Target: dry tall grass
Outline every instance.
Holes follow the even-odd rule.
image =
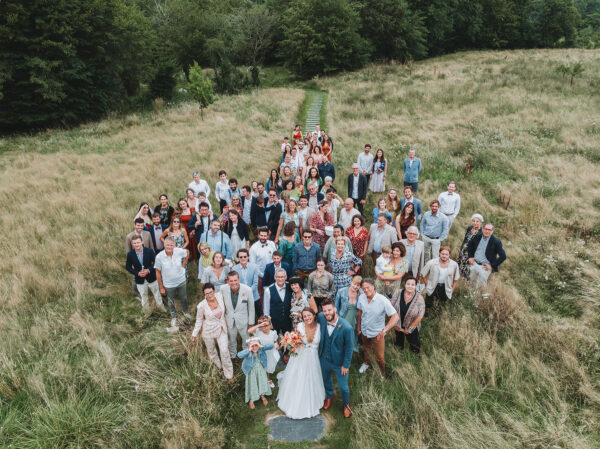
[[[0,439],[2,447],[125,447],[212,448],[226,446],[233,411],[229,404],[230,389],[201,354],[203,349],[187,340],[167,337],[164,328],[168,321],[165,315],[156,314],[144,319],[137,303],[130,299],[130,277],[124,270],[124,237],[133,227],[133,218],[141,201],[156,204],[160,192],[168,193],[172,204],[183,195],[195,169],[214,187],[220,169],[225,168],[242,183],[266,179],[270,166],[278,164],[276,149],[293,122],[304,92],[279,89],[220,99],[200,117],[199,108],[191,103],[157,114],[110,119],[69,131],[49,131],[37,136],[0,140],[0,184],[1,224],[10,234],[0,242],[1,347],[0,352]],[[192,307],[198,298],[191,297]]]
[[[375,379],[357,380],[360,391],[353,422],[353,448],[405,447],[468,448],[507,447],[600,447],[599,319],[600,229],[600,136],[598,120],[600,84],[598,51],[579,50],[543,50],[531,51],[463,53],[413,64],[412,71],[402,65],[372,66],[360,71],[319,82],[329,93],[328,111],[331,135],[336,137],[336,157],[339,173],[350,172],[350,166],[366,142],[384,150],[390,164],[388,187],[402,187],[402,162],[409,146],[414,147],[426,166],[418,195],[426,204],[443,191],[450,180],[457,180],[463,208],[452,229],[449,241],[456,256],[472,213],[478,212],[496,224],[496,233],[503,241],[509,258],[493,278],[487,296],[472,295],[461,286],[443,316],[423,320],[424,353],[420,359],[390,350],[393,381],[381,383]],[[558,64],[580,60],[587,70],[572,89],[554,70]]]
[[[570,50],[463,53],[413,64],[411,73],[402,65],[372,66],[358,72],[317,81],[329,91],[328,122],[335,145],[334,161],[341,181],[365,142],[384,149],[391,162],[388,186],[401,187],[401,162],[409,145],[415,145],[426,166],[419,197],[431,201],[451,178],[457,181],[464,208],[453,227],[450,239],[455,257],[470,216],[475,210],[494,222],[510,258],[490,283],[489,296],[471,295],[462,284],[444,313],[423,323],[424,352],[420,358],[396,351],[389,342],[387,356],[392,379],[382,382],[370,373],[359,376],[356,361],[351,371],[353,419],[345,422],[337,409],[330,413],[336,421],[325,444],[334,447],[378,448],[600,447],[599,299],[600,247],[600,156],[598,110],[600,61],[597,51]],[[144,318],[130,296],[129,276],[123,270],[123,241],[140,201],[151,201],[165,190],[174,203],[196,168],[213,184],[221,167],[242,180],[267,177],[283,133],[288,132],[303,96],[302,91],[280,89],[221,99],[205,111],[203,123],[197,108],[189,104],[158,114],[107,120],[71,131],[52,131],[36,136],[0,140],[0,187],[1,223],[8,232],[0,244],[0,308],[0,439],[4,446],[24,448],[98,447],[267,447],[266,428],[243,405],[241,380],[232,391],[206,360],[202,349],[182,337],[166,337],[164,314]],[[569,61],[582,61],[587,69],[572,89],[554,70],[555,65]]]

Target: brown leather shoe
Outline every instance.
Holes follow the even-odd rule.
[[[352,413],[351,409],[349,404],[345,406],[343,412],[344,418],[348,418],[351,417]]]
[[[324,411],[325,410],[329,409],[332,403],[334,396],[333,394],[331,397],[325,399],[323,407]]]

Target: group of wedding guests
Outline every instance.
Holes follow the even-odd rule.
[[[472,288],[485,287],[488,278],[506,258],[501,241],[493,236],[494,226],[477,213],[472,216],[456,261],[451,259],[451,250],[445,243],[451,227],[460,210],[460,198],[454,181],[424,210],[423,202],[415,197],[423,165],[412,148],[404,162],[404,184],[401,197],[393,187],[377,203],[368,218],[364,213],[368,189],[373,193],[386,192],[388,162],[381,148],[371,155],[371,145],[365,145],[347,178],[347,196],[342,198],[335,187],[336,171],[331,161],[334,147],[332,139],[318,128],[304,136],[296,125],[291,144],[287,136],[281,146],[281,162],[265,182],[255,181],[241,187],[221,169],[213,194],[216,201],[212,207],[210,185],[195,171],[184,195],[171,207],[167,194],[161,194],[155,207],[142,203],[134,220],[134,229],[126,238],[126,269],[133,275],[132,290],[144,309],[149,306],[149,291],[153,294],[157,307],[166,312],[161,296],[167,296],[172,331],[179,329],[175,299],[180,300],[184,320],[193,321],[188,309],[187,285],[196,266],[204,298],[198,305],[193,340],[201,331],[210,359],[222,369],[227,379],[233,379],[232,359],[237,356],[237,340],[273,347],[266,352],[265,373],[272,373],[279,359],[276,342],[279,335],[293,329],[301,322],[303,309],[320,310],[323,303],[333,299],[337,313],[355,329],[354,352],[362,343],[364,361],[359,371],[363,372],[370,366],[372,349],[381,371],[385,373],[385,334],[394,328],[396,344],[403,347],[405,338],[413,352],[420,352],[419,330],[426,309],[450,300],[460,278],[470,282]],[[374,261],[374,279],[362,278],[366,254]],[[262,395],[264,381],[247,391],[247,400],[256,401]],[[261,360],[256,349],[248,348],[256,360]]]

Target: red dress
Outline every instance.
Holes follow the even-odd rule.
[[[196,259],[196,254],[197,250],[196,246],[197,244],[195,238],[191,237],[188,232],[188,237],[189,241],[188,248],[186,248],[190,250],[190,255]],[[194,213],[194,209],[190,208],[190,215],[181,215],[180,219],[181,221],[181,227],[187,231],[187,227],[190,220]]]
[[[327,142],[326,142],[322,144],[321,148],[323,156],[327,157],[327,159],[328,159],[330,163],[332,158],[331,155],[331,147],[329,143]]]
[[[301,131],[298,131],[293,133],[293,140],[294,142],[300,140],[298,141],[302,141],[302,135]]]
[[[357,234],[354,226],[351,226],[346,229],[345,234],[350,240],[352,245],[353,251],[355,256],[359,257],[364,253],[365,247],[368,243],[369,239],[369,234],[368,230],[364,227],[360,227]]]

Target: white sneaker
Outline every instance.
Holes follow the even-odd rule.
[[[177,325],[177,320],[176,318],[172,318],[171,321],[171,327],[176,327]]]
[[[360,366],[359,371],[359,373],[364,374],[362,373],[366,372],[368,368],[369,370],[370,365],[364,364],[364,363]]]
[[[270,380],[268,381],[270,388],[274,389],[272,388],[275,388],[275,385],[272,380]]]
[[[193,318],[189,313],[185,313],[183,314],[186,319],[191,321],[192,319],[193,321]]]

